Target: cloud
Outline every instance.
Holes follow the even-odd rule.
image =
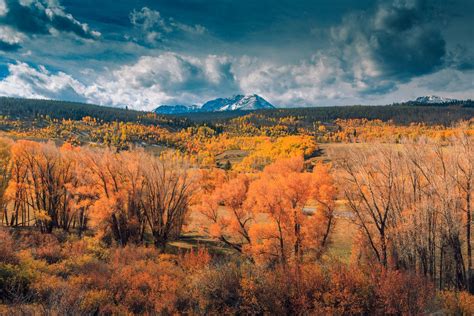
[[[448,54],[446,58],[446,63],[449,67],[463,71],[474,70],[474,55],[469,49],[464,46],[459,44],[454,47]]]
[[[26,37],[30,35],[36,35],[41,34],[45,35],[50,34],[54,35],[62,32],[74,34],[80,38],[89,39],[97,39],[102,34],[90,28],[87,23],[82,23],[77,20],[70,14],[65,11],[58,1],[54,0],[0,0],[0,25],[7,27],[11,30],[15,30],[19,34],[23,34],[22,40],[14,44],[19,47]]]
[[[63,32],[69,32],[74,34],[80,37],[88,39],[94,39],[98,38],[101,34],[97,31],[91,30],[88,24],[77,21],[71,14],[64,12],[63,8],[59,6],[46,7],[45,12],[51,22],[51,26],[56,30]]]
[[[129,106],[136,109],[150,110],[162,104],[200,104],[205,101],[217,97],[230,96],[236,93],[258,93],[275,105],[285,107],[358,104],[386,104],[398,100],[403,100],[426,94],[437,94],[442,91],[444,96],[472,98],[474,72],[465,72],[453,69],[445,69],[432,74],[421,76],[407,83],[399,85],[399,89],[383,95],[361,95],[359,89],[350,82],[344,80],[345,74],[340,60],[320,54],[314,56],[308,61],[302,61],[298,64],[282,65],[250,57],[234,58],[227,56],[208,55],[200,58],[172,53],[164,53],[157,56],[147,56],[139,58],[136,62],[100,73],[90,70],[82,74],[90,81],[86,83],[63,72],[53,72],[43,66],[35,67],[20,62],[8,65],[8,74],[0,83],[0,95],[35,98],[48,98],[81,101],[112,106]]]
[[[5,0],[0,0],[0,17],[5,16],[7,14],[8,10]]]
[[[146,34],[142,34],[147,42],[153,43],[158,40],[163,38],[163,33],[170,33],[173,29],[167,24],[165,20],[158,11],[152,10],[144,6],[140,11],[134,10],[131,12],[129,17],[132,24],[135,27],[141,30],[141,31]]]
[[[210,97],[214,97],[229,93],[234,93],[239,88],[234,77],[231,60],[225,57],[210,55],[203,58],[191,57],[174,53],[166,53],[153,57],[149,56],[141,57],[136,63],[123,66],[114,71],[110,75],[100,76],[93,85],[89,87],[86,95],[88,99],[92,100],[101,104],[126,105],[142,109],[150,109],[165,103],[182,103],[191,104]]]
[[[443,65],[446,52],[446,44],[435,18],[429,7],[424,1],[410,0],[399,0],[380,3],[372,13],[352,13],[344,18],[342,24],[331,29],[331,40],[332,49],[328,54],[339,58],[347,76],[346,80],[351,81],[359,90],[370,94],[377,93],[385,93],[395,88],[397,83],[406,82],[415,77],[431,73],[439,69]]]
[[[242,92],[249,93],[259,93],[280,105],[309,105],[316,100],[343,97],[342,85],[351,86],[333,78],[341,77],[335,71],[331,60],[315,59],[309,63],[281,66],[246,57],[238,59],[225,56],[208,55],[200,58],[172,53],[164,53],[158,56],[147,56],[139,58],[135,63],[122,66],[115,70],[98,73],[89,70],[85,76],[91,80],[88,84],[82,82],[63,72],[54,72],[47,70],[44,66],[34,67],[22,62],[8,65],[8,74],[0,83],[0,94],[19,97],[65,99],[117,106],[127,105],[137,109],[152,109],[161,104],[199,104],[211,98],[227,96]]]
[[[91,102],[105,105],[120,106],[128,105],[137,109],[152,109],[164,103],[183,102],[187,103],[200,102],[208,98],[235,93],[239,88],[232,70],[232,63],[227,57],[210,55],[202,58],[197,58],[171,53],[166,53],[153,57],[148,56],[142,57],[135,63],[123,66],[113,71],[98,74],[91,71],[87,72],[87,77],[92,79],[88,84],[84,83],[63,72],[53,72],[42,66],[34,67],[22,62],[8,65],[8,74],[0,83],[0,95],[31,98],[49,98]]]
[[[242,17],[247,28],[236,38],[219,37],[218,26],[223,23],[221,18],[211,14],[207,19],[188,12],[175,19],[165,16],[163,12],[177,17],[182,10],[177,4],[172,11],[165,3],[161,12],[150,7],[133,10],[133,4],[119,4],[114,12],[123,18],[118,22],[111,18],[99,23],[105,13],[95,13],[89,17],[92,28],[78,21],[55,0],[0,0],[0,50],[13,52],[4,54],[7,58],[28,60],[29,64],[19,62],[3,67],[0,93],[7,95],[79,100],[106,105],[128,106],[140,109],[151,109],[161,104],[199,104],[211,98],[229,96],[238,93],[258,93],[277,106],[300,106],[389,103],[421,94],[442,92],[446,96],[472,96],[474,70],[473,45],[465,39],[463,29],[453,28],[446,32],[445,18],[439,18],[438,12],[451,15],[450,23],[457,23],[452,10],[443,11],[442,1],[403,0],[379,1],[375,4],[356,6],[366,11],[353,11],[355,5],[337,16],[331,23],[318,25],[318,30],[309,37],[295,33],[313,25],[296,23],[292,15],[287,24],[283,16],[267,16],[264,24],[254,24],[254,17]],[[264,33],[275,28],[268,23],[278,17],[278,28],[282,32]],[[104,32],[100,40],[77,40],[97,37],[92,29],[97,28]],[[76,15],[77,6],[68,5],[68,9]],[[290,41],[288,46],[277,46],[285,40]],[[22,45],[25,50],[15,53]],[[461,35],[453,40],[453,33]],[[101,4],[104,10],[110,5]],[[209,30],[195,22],[203,23]],[[306,46],[310,41],[319,42]]]
[[[307,61],[304,60],[297,64],[280,65],[275,63],[267,62],[262,62],[258,59],[242,58],[237,68],[237,75],[241,89],[244,93],[256,93],[261,95],[280,106],[314,106],[325,102],[337,100],[344,101],[357,95],[357,91],[350,83],[343,81],[344,73],[338,59],[326,56],[321,54],[317,54]]]
[[[206,28],[200,25],[189,25],[179,22],[172,18],[164,18],[159,11],[153,10],[147,7],[144,7],[140,10],[133,10],[129,15],[130,22],[135,27],[136,33],[131,38],[135,41],[153,45],[166,40],[166,36],[172,33],[182,32],[182,33],[194,35],[201,35],[206,32]]]
[[[0,50],[7,51],[14,51],[20,48],[20,43],[24,40],[25,36],[22,34],[7,26],[0,26]]]
[[[426,88],[432,91],[436,91],[448,93],[452,93],[467,92],[469,98],[474,97],[473,93],[474,89],[474,70],[467,71],[463,71],[456,69],[451,69],[447,68],[449,69],[444,69],[434,74],[422,77],[416,81],[418,87]]]
[[[61,72],[54,73],[41,66],[36,68],[20,62],[8,66],[9,75],[0,82],[0,94],[22,97],[51,98],[90,102],[104,105],[123,106],[127,105],[137,109],[150,110],[161,104],[200,104],[205,101],[217,97],[230,96],[237,93],[257,93],[279,106],[314,106],[332,100],[344,101],[356,97],[357,91],[350,84],[341,80],[343,73],[337,59],[315,55],[311,61],[304,61],[295,65],[281,65],[249,57],[237,58],[226,56],[209,55],[200,58],[174,53],[164,53],[157,56],[145,56],[130,64],[121,66],[114,70],[100,73],[89,71],[84,76],[90,80],[87,84]]]
[[[8,69],[9,75],[0,81],[0,95],[19,97],[47,99],[64,99],[83,100],[83,96],[86,91],[86,87],[79,82],[63,72],[53,73],[47,70],[43,65],[36,68],[20,61],[15,64],[9,64]]]
[[[462,71],[455,69],[447,68],[434,73],[418,77],[409,82],[398,85],[397,90],[381,96],[375,99],[364,102],[370,104],[389,104],[395,102],[400,102],[414,99],[420,96],[427,95],[438,95],[444,97],[456,99],[474,99],[474,71]]]

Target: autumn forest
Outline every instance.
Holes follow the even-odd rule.
[[[412,315],[440,312],[465,315],[474,313],[474,286],[471,227],[474,202],[474,124],[470,110],[454,106],[435,122],[414,117],[412,121],[354,118],[316,119],[311,112],[250,112],[214,120],[214,124],[191,117],[158,116],[150,113],[121,112],[124,120],[109,120],[108,113],[85,109],[77,118],[71,109],[61,119],[45,112],[30,114],[19,105],[2,114],[0,125],[0,314],[273,314],[379,314]]]

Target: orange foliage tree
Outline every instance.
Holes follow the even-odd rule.
[[[115,240],[121,245],[125,245],[129,242],[139,242],[143,240],[145,229],[145,219],[140,198],[142,193],[143,185],[143,172],[141,164],[144,160],[141,153],[133,153],[127,152],[115,153],[108,150],[103,151],[89,151],[84,157],[84,163],[87,168],[87,172],[93,179],[94,186],[90,188],[96,192],[97,199],[94,203],[92,211],[92,217],[102,233],[102,237]]]
[[[286,264],[290,261],[301,261],[304,254],[312,251],[316,258],[321,256],[329,242],[329,237],[334,227],[334,207],[336,195],[336,189],[328,166],[319,164],[310,172],[304,171],[304,158],[298,157],[280,160],[266,167],[262,173],[253,175],[239,174],[219,184],[214,180],[210,190],[205,193],[199,206],[198,210],[208,224],[208,231],[209,235],[238,251],[248,254],[257,260],[266,262],[274,261]]]
[[[250,194],[247,203],[252,206],[254,212],[263,214],[266,219],[253,224],[250,230],[250,235],[252,242],[250,250],[256,258],[265,260],[278,261],[284,264],[290,261],[299,262],[303,260],[305,254],[312,250],[319,257],[327,244],[329,235],[334,225],[334,205],[336,194],[336,190],[327,166],[319,165],[311,172],[304,172],[303,159],[298,157],[278,161],[264,169],[260,178],[252,183],[249,190]],[[311,205],[315,206],[314,214],[310,209]]]
[[[74,214],[71,207],[72,194],[69,189],[74,181],[74,161],[71,157],[63,155],[61,150],[51,143],[44,144],[28,141],[19,141],[12,146],[12,175],[7,192],[7,197],[12,200],[14,204],[9,224],[28,225],[31,220],[35,220],[36,224],[40,226],[43,231],[52,232],[53,228],[70,229]]]
[[[285,264],[290,261],[299,262],[303,260],[304,254],[310,250],[314,250],[319,257],[327,244],[329,235],[334,225],[334,204],[336,196],[336,190],[327,166],[319,165],[311,172],[304,172],[303,159],[299,157],[278,161],[264,169],[262,176],[251,185],[250,190],[251,194],[249,203],[253,206],[254,212],[264,214],[266,219],[252,226],[250,233],[252,238],[251,252],[258,258],[266,260],[275,260]],[[313,215],[310,209],[311,205],[316,207]]]
[[[168,154],[160,159],[153,159],[149,157],[143,163],[144,172],[143,177],[143,195],[141,200],[144,216],[153,236],[155,245],[164,250],[168,241],[179,237],[190,206],[192,193],[194,186],[194,177],[188,169],[188,165],[185,159]]]
[[[143,242],[147,228],[151,233],[156,247],[164,248],[169,240],[178,237],[187,215],[192,191],[193,179],[190,175],[186,161],[181,158],[170,155],[158,158],[138,150],[134,151],[116,153],[109,151],[89,152],[85,158],[85,163],[89,168],[90,175],[96,179],[94,188],[97,193],[97,199],[94,203],[93,212],[96,222],[103,232],[105,237],[110,236],[121,245],[125,245],[129,242],[138,243]]]
[[[198,206],[198,210],[210,224],[209,229],[210,236],[216,238],[241,253],[244,246],[250,243],[249,229],[254,219],[254,215],[251,209],[246,204],[246,200],[249,190],[251,180],[246,174],[239,174],[239,175],[215,186],[213,191],[204,194],[201,204]]]
[[[13,142],[8,139],[0,138],[0,224],[8,224],[8,216],[7,211],[8,201],[5,194],[11,177],[11,153],[10,155],[11,147]]]

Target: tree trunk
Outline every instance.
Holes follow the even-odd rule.
[[[470,185],[468,184],[466,196],[466,233],[467,255],[467,261],[468,265],[467,272],[467,284],[469,292],[474,292],[472,276],[472,256],[471,233],[471,197]]]

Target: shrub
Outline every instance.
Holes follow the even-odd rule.
[[[378,281],[373,283],[377,284],[376,291],[378,306],[378,310],[383,314],[417,315],[425,313],[427,308],[434,298],[434,287],[425,279],[412,273],[391,270],[383,272],[377,276]]]
[[[18,259],[15,253],[15,247],[13,239],[11,235],[8,231],[1,229],[0,230],[0,263],[18,264]]]
[[[441,302],[444,312],[450,315],[474,315],[474,295],[469,294],[468,292],[462,291],[443,291],[439,293],[439,298]]]
[[[0,263],[0,300],[7,303],[19,303],[28,301],[30,297],[30,285],[32,281],[33,277],[32,273],[25,268],[21,266],[4,263]]]
[[[183,313],[198,314],[234,314],[238,311],[240,300],[240,294],[241,270],[237,264],[233,263],[227,263],[197,271],[195,273],[188,275],[179,292],[177,302],[178,310]]]

